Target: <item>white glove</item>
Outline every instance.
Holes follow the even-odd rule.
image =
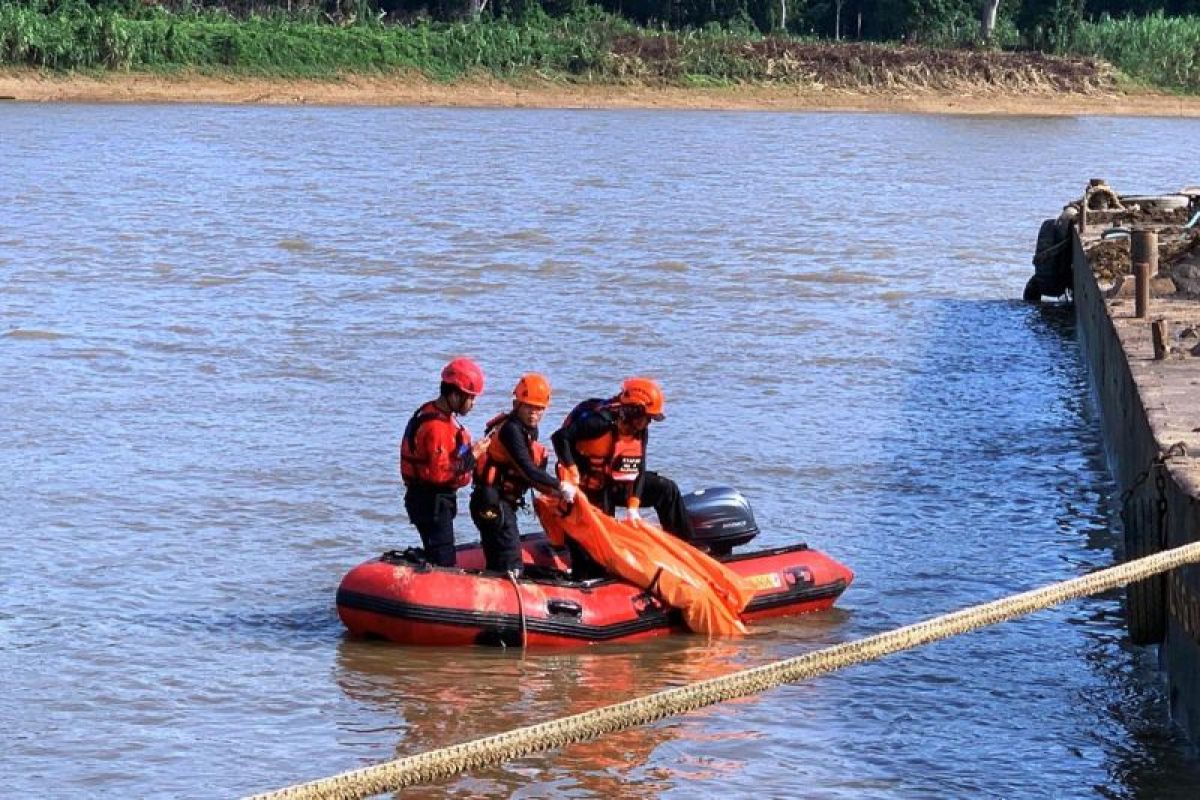
[[[627,508],[626,521],[633,523],[642,521],[640,511],[636,508]]]
[[[568,505],[575,501],[578,492],[578,488],[575,484],[564,481],[560,485],[560,496]]]

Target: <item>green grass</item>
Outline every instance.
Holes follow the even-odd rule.
[[[594,14],[561,20],[539,19],[523,24],[501,21],[384,26],[372,20],[345,26],[326,25],[313,18],[289,18],[279,15],[236,20],[214,10],[178,16],[154,7],[136,17],[83,5],[62,7],[50,13],[26,5],[0,1],[0,64],[35,66],[59,70],[113,69],[120,70],[198,69],[215,68],[247,73],[286,76],[315,76],[341,72],[368,73],[416,69],[432,77],[446,79],[481,70],[500,76],[531,70],[576,73],[603,70],[607,50],[604,39],[631,27],[614,18]]]
[[[441,81],[482,73],[504,78],[527,76],[582,82],[654,82],[684,85],[717,85],[777,78],[777,67],[742,50],[743,44],[763,38],[745,30],[733,32],[712,24],[701,30],[667,32],[638,28],[625,20],[590,7],[561,19],[536,13],[520,21],[498,20],[452,23],[421,22],[411,25],[384,25],[373,19],[344,26],[333,25],[312,16],[292,17],[277,13],[238,20],[213,10],[176,14],[151,6],[134,16],[83,4],[57,7],[51,11],[0,0],[0,63],[62,70],[198,71],[288,77],[331,77],[345,73],[364,74],[415,71]]]
[[[1075,54],[1097,57],[1108,61],[1130,77],[1153,86],[1191,93],[1200,92],[1200,17],[1166,17],[1156,14],[1148,17],[1084,23],[1075,34],[1069,49]]]
[[[580,82],[654,82],[684,85],[724,85],[744,81],[779,79],[778,66],[744,50],[746,44],[763,38],[752,31],[710,25],[701,30],[667,31],[640,29],[621,18],[589,7],[561,19],[535,13],[519,21],[503,19],[456,23],[421,22],[411,25],[383,25],[373,18],[346,26],[333,25],[310,14],[290,17],[280,13],[237,20],[213,10],[174,14],[152,5],[134,15],[84,4],[60,5],[49,11],[33,4],[0,0],[0,64],[33,66],[59,70],[201,71],[288,77],[330,77],[342,73],[364,74],[415,71],[442,81],[480,72],[508,79],[519,75]]]
[[[537,12],[517,21],[504,19],[454,23],[419,22],[411,25],[384,25],[368,13],[351,25],[335,25],[310,10],[290,15],[281,11],[235,19],[225,11],[211,9],[174,13],[157,6],[95,7],[81,0],[0,1],[0,65],[28,66],[67,71],[189,71],[281,77],[334,78],[341,74],[416,72],[446,82],[468,75],[489,74],[504,79],[527,76],[559,81],[611,83],[642,82],[689,86],[721,86],[751,82],[804,83],[813,79],[802,64],[762,37],[744,26],[732,29],[713,24],[697,30],[665,31],[639,28],[620,17],[589,7],[559,19]],[[1179,91],[1200,92],[1200,19],[1159,17],[1083,24],[1068,50],[1110,61],[1133,80]],[[887,78],[877,67],[849,62],[847,67],[865,86]]]

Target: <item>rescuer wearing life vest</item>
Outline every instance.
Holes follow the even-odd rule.
[[[404,502],[409,519],[419,531],[427,560],[434,565],[451,567],[455,565],[455,546],[453,521],[457,513],[456,491],[470,482],[476,460],[487,445],[486,437],[473,446],[469,432],[456,417],[468,415],[484,386],[484,375],[480,367],[469,358],[458,357],[446,364],[442,371],[439,397],[419,407],[407,424],[400,446],[400,474],[406,489]]]
[[[629,520],[640,520],[639,509],[644,502],[653,507],[664,530],[689,542],[695,536],[678,487],[674,481],[645,469],[649,423],[664,419],[664,399],[659,385],[648,377],[631,377],[624,382],[618,396],[608,399],[589,399],[576,406],[551,438],[558,461],[559,477],[565,483],[577,484],[593,504],[611,516],[619,506],[627,507]],[[578,578],[596,577],[603,572],[584,550],[568,538],[573,574]]]
[[[471,516],[479,531],[488,570],[511,573],[519,576],[523,570],[520,536],[516,510],[524,504],[524,494],[531,488],[542,493],[557,495],[569,502],[574,499],[574,486],[565,487],[547,471],[548,455],[546,448],[538,441],[538,425],[551,400],[551,389],[546,377],[535,372],[521,376],[514,389],[512,410],[498,415],[487,423],[485,435],[491,440],[474,468],[474,486],[470,501]]]

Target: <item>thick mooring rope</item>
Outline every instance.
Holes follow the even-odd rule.
[[[562,718],[411,756],[254,796],[251,800],[295,800],[299,798],[343,799],[367,797],[443,778],[644,724],[649,722],[801,680],[1032,613],[1069,600],[1098,593],[1187,564],[1200,562],[1200,541],[1075,578],[804,655]]]

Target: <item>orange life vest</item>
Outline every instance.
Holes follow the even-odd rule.
[[[407,424],[400,445],[400,473],[404,484],[423,483],[453,489],[464,486],[470,482],[471,474],[466,461],[471,439],[469,433],[453,414],[443,411],[431,401],[419,407]],[[423,428],[429,428],[419,438]]]
[[[592,491],[602,489],[608,482],[631,483],[637,479],[642,470],[645,459],[645,445],[642,435],[631,436],[621,434],[613,428],[597,438],[576,441],[576,450],[582,458],[581,483],[585,490]]]
[[[498,435],[500,429],[508,420],[511,414],[506,412],[495,417],[486,424],[485,434],[493,434],[486,451],[476,464],[475,473],[475,482],[479,484],[495,487],[503,497],[513,501],[521,498],[531,485],[519,468]],[[522,425],[532,461],[539,469],[545,469],[548,463],[548,453],[545,447],[533,437],[532,433]]]

